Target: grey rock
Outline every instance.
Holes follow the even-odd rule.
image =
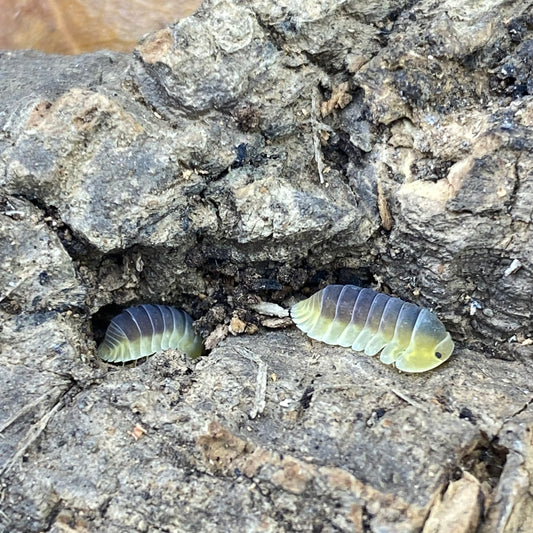
[[[2,250],[0,257],[0,301],[4,306],[8,305],[17,312],[30,312],[52,310],[64,311],[70,308],[79,308],[84,307],[85,288],[79,279],[71,259],[54,230],[60,232],[60,229],[47,227],[47,221],[52,222],[52,218],[43,217],[42,212],[24,200],[12,197],[3,199],[0,206],[0,246]]]
[[[68,58],[27,52],[0,53],[0,383],[0,529],[7,531],[233,531],[514,532],[533,521],[530,497],[533,462],[531,439],[532,276],[533,104],[529,32],[531,17],[524,2],[478,4],[302,1],[294,2],[208,0],[193,16],[144,38],[132,55],[104,52]],[[287,307],[327,282],[371,285],[437,311],[457,343],[456,355],[433,372],[412,376],[342,348],[313,343],[296,330],[265,331],[255,310],[262,300]],[[194,363],[171,351],[135,365],[112,368],[95,359],[95,348],[109,319],[123,306],[143,302],[176,304],[192,314],[204,336],[212,333],[213,352]]]
[[[502,490],[517,473],[504,470],[510,444],[491,442],[489,436],[520,422],[511,422],[527,401],[531,372],[527,365],[486,359],[480,354],[463,349],[438,372],[416,378],[346,349],[313,345],[298,331],[255,336],[253,346],[247,337],[232,338],[194,365],[173,351],[151,357],[145,364],[89,374],[65,391],[59,408],[39,440],[39,448],[28,455],[30,466],[20,478],[14,465],[11,475],[19,481],[8,487],[4,508],[15,521],[25,517],[25,531],[37,530],[55,508],[80,518],[76,509],[83,509],[83,519],[89,529],[119,531],[143,522],[193,532],[217,527],[276,531],[280,526],[305,529],[313,524],[349,530],[367,525],[372,530],[416,531],[421,528],[434,499],[446,485],[449,475],[460,475],[461,469],[471,472],[488,489]],[[258,365],[267,365],[265,405],[259,417],[249,418],[256,399]],[[509,379],[499,380],[503,366]],[[10,530],[19,530],[16,522],[9,524]],[[65,518],[55,517],[56,528]],[[519,464],[532,460],[521,456]],[[135,426],[142,428],[134,438]]]

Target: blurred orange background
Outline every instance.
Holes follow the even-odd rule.
[[[131,51],[143,34],[162,28],[177,20],[193,13],[201,5],[201,0],[23,0],[0,0],[0,49],[37,49],[48,53],[75,54],[102,49],[121,51]]]

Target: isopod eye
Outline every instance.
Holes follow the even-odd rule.
[[[438,359],[442,358],[442,354],[440,352],[436,352],[435,355]]]

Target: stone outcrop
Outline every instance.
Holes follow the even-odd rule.
[[[103,52],[74,57],[47,56],[33,52],[0,53],[0,391],[0,527],[7,531],[275,531],[514,532],[533,521],[532,373],[533,167],[532,6],[524,2],[444,3],[369,2],[208,0],[194,15],[143,39],[132,55]],[[444,366],[423,375],[407,375],[352,351],[311,342],[296,330],[271,328],[288,325],[286,318],[266,319],[255,310],[261,300],[287,306],[331,282],[368,285],[434,309],[457,341],[456,353]],[[95,347],[109,318],[123,306],[143,302],[175,304],[191,312],[204,336],[216,331],[210,355],[192,363],[173,351],[157,355],[135,366],[111,367],[95,360]]]

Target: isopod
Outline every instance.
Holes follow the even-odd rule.
[[[310,337],[329,344],[350,347],[356,351],[361,351],[370,356],[380,353],[380,361],[386,364],[394,363],[399,370],[406,372],[423,372],[437,367],[450,357],[455,347],[450,335],[436,315],[424,308],[367,288],[362,288],[351,285],[329,285],[309,298],[298,303],[291,308],[290,314],[295,324]]]
[[[194,331],[192,318],[185,312],[166,305],[140,305],[135,307],[128,308],[113,318],[107,330],[103,341],[97,351],[99,357],[108,362],[126,362],[134,360],[172,348],[179,350],[192,358],[200,356],[203,351],[203,345],[201,337]]]

